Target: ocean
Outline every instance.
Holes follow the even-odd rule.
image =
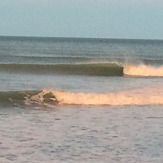
[[[100,163],[163,163],[163,40],[142,40],[120,39],[78,38],[27,37],[0,36],[0,143],[0,163],[32,163],[63,163],[89,162]]]

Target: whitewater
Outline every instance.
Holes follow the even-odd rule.
[[[34,37],[24,37],[0,36],[0,139],[0,162],[5,163],[18,162],[16,163],[29,162],[35,163],[54,162],[103,162],[124,163],[129,162],[158,163],[163,162],[163,130],[162,126],[163,122],[163,40],[141,40],[119,39],[68,38]]]
[[[105,94],[85,93],[77,92],[79,93],[65,92],[61,91],[49,90],[44,89],[39,93],[28,98],[25,102],[28,105],[32,104],[32,103],[44,105],[49,103],[55,105],[55,104],[64,105],[109,105],[114,106],[114,105],[118,106],[129,105],[163,105],[163,99],[162,101],[163,95],[163,87],[156,87],[152,88],[145,88],[145,89],[120,92],[117,92]]]
[[[158,77],[162,77],[163,75],[163,68],[162,66],[158,67],[147,66],[142,64],[143,65],[136,65],[138,66],[134,65],[125,65],[123,69],[123,73],[126,75],[135,76],[149,76]]]

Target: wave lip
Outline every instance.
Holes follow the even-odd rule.
[[[139,66],[131,65],[124,65],[123,70],[124,75],[133,76],[149,76],[158,77],[162,77],[163,75],[163,66],[159,67],[154,67],[143,65],[137,65]]]

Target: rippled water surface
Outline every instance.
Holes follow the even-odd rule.
[[[31,162],[35,163],[40,162],[112,162],[118,163],[127,162],[163,162],[163,125],[162,106],[147,106],[141,107],[135,106],[131,107],[94,107],[70,106],[68,107],[58,106],[54,108],[16,108],[5,108],[0,110],[0,157],[1,163],[6,163],[15,162],[20,163]]]

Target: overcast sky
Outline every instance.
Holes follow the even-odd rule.
[[[0,35],[21,36],[33,36],[68,37],[78,37],[113,38],[120,38],[143,39],[163,39],[163,0],[0,0]]]

